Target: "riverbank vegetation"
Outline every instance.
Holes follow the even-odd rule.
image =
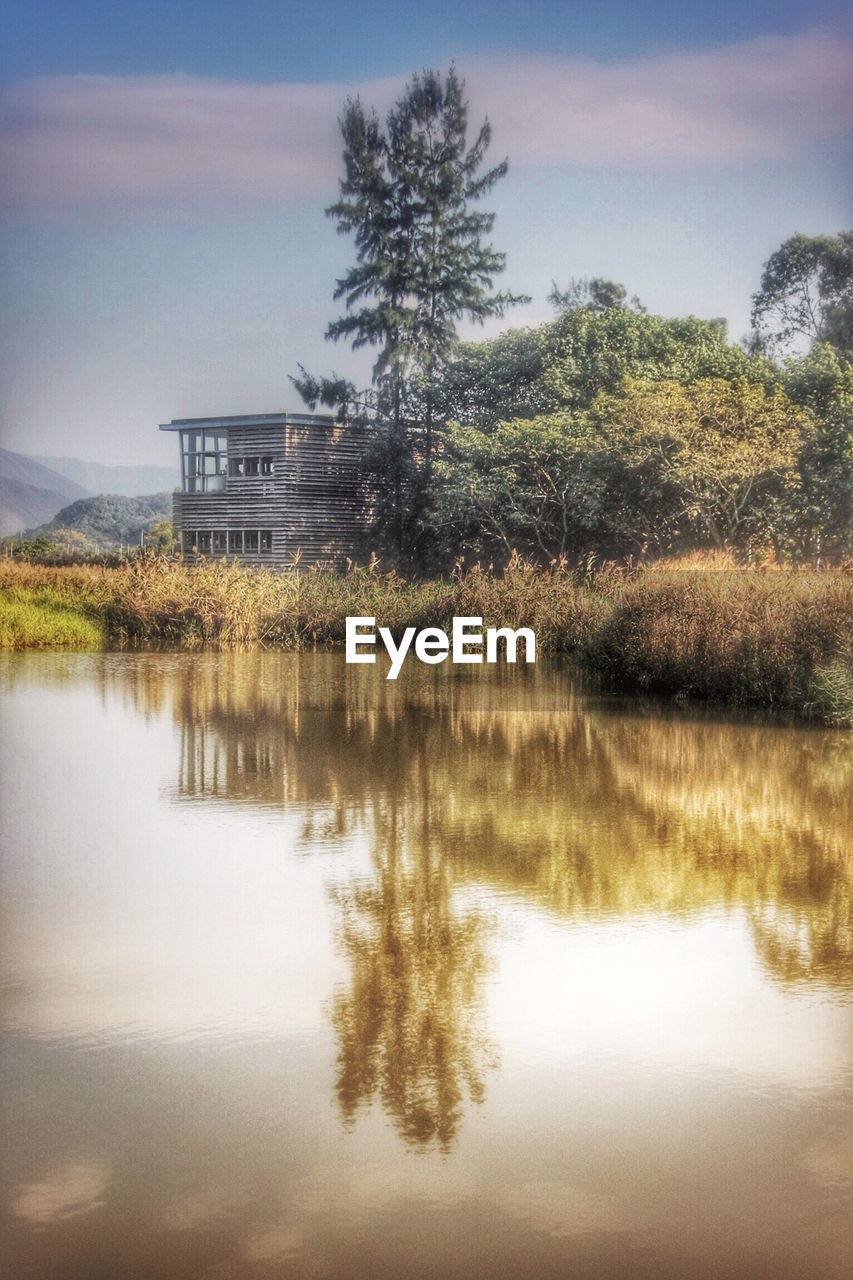
[[[0,645],[5,648],[159,645],[196,649],[250,646],[293,649],[343,645],[346,616],[371,616],[398,635],[404,627],[449,626],[454,615],[481,616],[485,626],[533,627],[541,654],[565,654],[582,670],[600,677],[607,685],[784,711],[828,723],[853,722],[853,576],[841,571],[737,570],[726,557],[712,558],[708,569],[700,558],[639,569],[608,564],[544,570],[515,557],[503,573],[494,574],[475,567],[432,580],[410,581],[375,564],[343,574],[319,571],[276,574],[216,560],[192,566],[152,554],[121,565],[49,567],[12,560],[0,561]]]
[[[104,642],[104,628],[86,592],[57,578],[51,579],[50,573],[35,567],[29,573],[25,564],[5,560],[0,578],[0,650],[41,648],[79,650],[101,648]]]

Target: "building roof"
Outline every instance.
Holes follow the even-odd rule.
[[[159,429],[165,431],[177,431],[191,429],[226,429],[245,427],[288,425],[305,426],[315,425],[327,427],[336,425],[336,418],[332,415],[293,413],[279,411],[271,413],[254,415],[220,416],[183,419],[174,419],[167,423],[160,424]]]

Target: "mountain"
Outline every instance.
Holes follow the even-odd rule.
[[[78,482],[53,470],[34,459],[0,448],[0,535],[15,533],[36,523],[49,520],[64,506],[73,500],[89,496],[91,491]]]
[[[141,532],[159,521],[172,519],[172,493],[158,493],[151,495],[129,497],[122,495],[99,495],[78,500],[60,510],[50,521],[28,531],[28,536],[43,535],[54,538],[64,530],[73,530],[82,534],[100,550],[106,550],[124,543],[138,544]]]
[[[33,460],[83,487],[90,494],[114,494],[128,496],[142,496],[173,489],[180,484],[180,474],[177,468],[141,465],[123,466],[109,466],[72,457],[39,456]]]

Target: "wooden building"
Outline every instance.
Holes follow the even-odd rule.
[[[181,489],[174,494],[173,524],[184,554],[232,556],[243,562],[285,567],[298,562],[302,567],[322,563],[338,565],[357,551],[366,525],[368,500],[363,461],[367,433],[362,427],[338,423],[331,416],[283,413],[245,416],[175,420],[159,428],[179,434],[181,464]]]

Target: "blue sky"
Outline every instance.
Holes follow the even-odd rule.
[[[318,0],[309,4],[283,0],[205,0],[205,4],[176,0],[30,0],[7,0],[0,23],[2,75],[8,80],[33,75],[90,72],[125,75],[188,71],[199,75],[257,80],[369,78],[399,74],[477,50],[527,50],[581,54],[597,58],[621,58],[669,47],[712,47],[763,35],[791,35],[808,28],[842,29],[850,5],[836,0],[720,0],[714,5],[672,0],[597,0],[581,4],[573,0],[403,0]]]
[[[504,284],[534,297],[510,322],[532,324],[548,317],[549,283],[591,273],[619,279],[656,311],[728,317],[734,338],[744,332],[762,261],[792,231],[834,231],[849,223],[851,33],[839,3],[646,4],[500,0],[463,4],[291,3],[50,3],[6,4],[0,24],[0,158],[7,176],[0,234],[4,303],[0,337],[3,445],[24,452],[100,456],[110,462],[171,460],[156,423],[173,416],[297,407],[286,376],[298,363],[365,376],[371,360],[323,343],[324,326],[336,313],[331,290],[352,255],[322,212],[335,195],[340,160],[335,118],[350,91],[386,108],[413,70],[456,62],[468,85],[473,125],[487,112],[494,128],[493,158],[509,155],[510,173],[489,200],[497,215],[493,241],[509,258]]]

